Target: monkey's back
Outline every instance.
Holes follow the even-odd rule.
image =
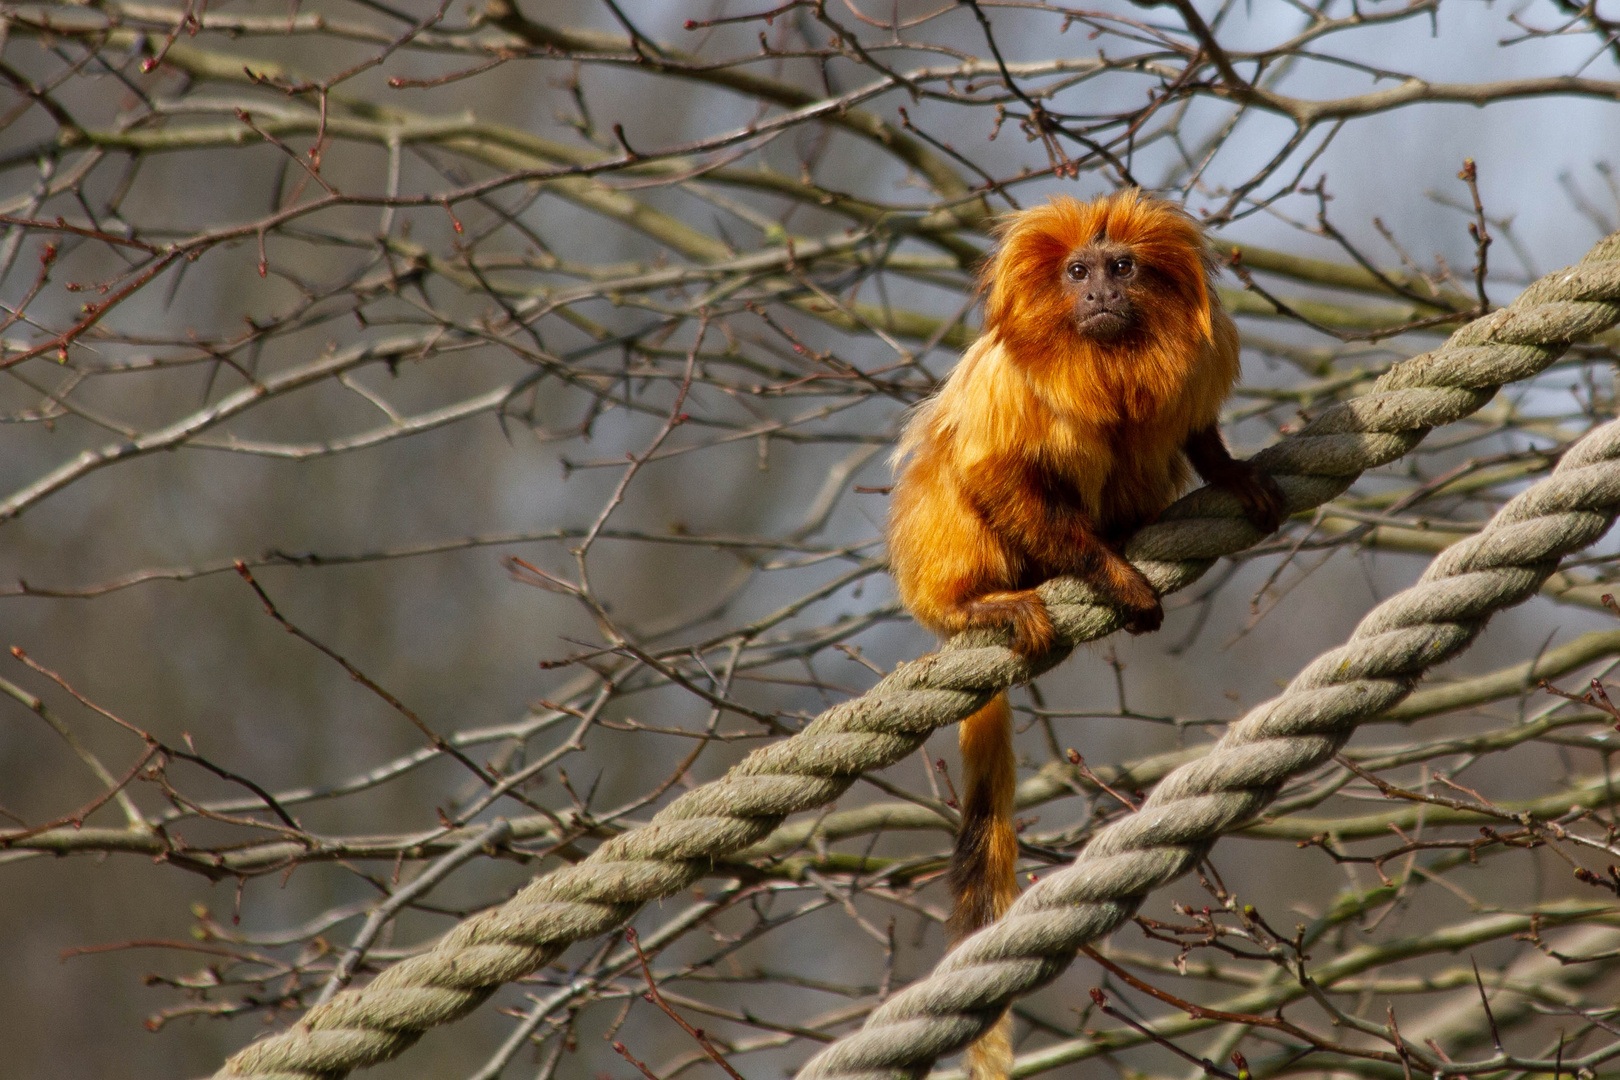
[[[891,570],[904,605],[926,628],[945,634],[944,613],[968,598],[1018,581],[1030,569],[1022,554],[995,535],[984,520],[965,483],[964,464],[991,452],[1028,420],[1014,387],[996,385],[1004,374],[985,356],[994,347],[983,337],[972,345],[936,395],[920,404],[907,422],[894,458],[901,465],[892,493],[887,534]],[[964,407],[970,398],[994,393],[1008,399],[1006,408],[984,411]]]

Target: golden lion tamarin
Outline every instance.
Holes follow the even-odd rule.
[[[1239,373],[1239,335],[1209,285],[1215,266],[1198,224],[1178,208],[1130,189],[1088,204],[1067,197],[1010,215],[1002,225],[1000,246],[982,276],[988,290],[983,331],[935,395],[917,407],[900,440],[887,540],[901,600],[921,624],[943,635],[982,625],[1008,627],[1013,649],[1034,656],[1050,648],[1055,631],[1034,586],[1059,574],[1080,577],[1124,608],[1130,633],[1157,630],[1163,618],[1160,600],[1149,583],[1117,550],[1122,539],[1160,513],[1183,489],[1189,462],[1205,480],[1233,492],[1254,525],[1269,534],[1284,517],[1285,499],[1272,478],[1231,457],[1216,426],[1219,411]],[[1008,700],[1001,694],[959,727],[964,776],[960,827],[949,873],[954,941],[998,917],[1016,896],[1017,840],[1012,820],[1015,774]],[[1006,1077],[1012,1058],[1006,1021],[968,1051],[973,1080]]]

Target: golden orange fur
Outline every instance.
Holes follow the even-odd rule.
[[[902,602],[922,624],[944,635],[975,626],[1007,626],[1015,649],[1032,656],[1050,647],[1054,629],[1034,586],[1061,573],[1080,577],[1123,606],[1131,632],[1156,629],[1163,613],[1152,587],[1118,552],[1119,541],[1162,511],[1186,485],[1189,461],[1205,479],[1231,489],[1256,525],[1269,533],[1282,519],[1283,495],[1269,478],[1229,456],[1215,422],[1239,372],[1239,336],[1208,283],[1212,268],[1200,227],[1179,208],[1129,190],[1087,204],[1066,197],[1012,215],[1003,223],[1000,247],[983,274],[988,292],[983,330],[935,396],[918,407],[903,432],[888,530],[890,559]],[[953,937],[960,938],[999,916],[1016,896],[1017,841],[1011,819],[1016,778],[1009,707],[1003,694],[961,725],[965,777],[961,825],[950,875]],[[1004,1078],[1012,1060],[1005,1019],[966,1058],[973,1080]]]
[[[954,902],[949,928],[955,940],[1000,917],[1018,896],[1016,877],[1018,842],[1012,819],[1016,789],[1016,774],[1010,708],[1005,694],[1001,694],[959,724],[959,742],[963,764],[963,795],[958,839],[947,874]],[[1003,1017],[994,1028],[968,1049],[964,1062],[971,1080],[997,1080],[1008,1075],[1013,1062],[1010,1019]]]
[[[894,490],[888,537],[892,568],[904,604],[925,626],[945,634],[972,624],[961,610],[964,600],[996,592],[1028,589],[1068,567],[1051,567],[1002,536],[976,505],[977,478],[1014,466],[1032,466],[1063,483],[1099,537],[1116,540],[1157,515],[1179,492],[1188,475],[1182,448],[1194,432],[1212,425],[1239,372],[1237,332],[1206,283],[1205,248],[1198,227],[1180,210],[1129,191],[1090,204],[1064,199],[1011,216],[1001,247],[985,273],[989,286],[984,330],[935,396],[919,407],[907,425],[896,454],[907,462]],[[1101,233],[1130,247],[1165,283],[1158,303],[1143,308],[1139,328],[1119,341],[1098,342],[1076,335],[1057,284],[1063,258]]]

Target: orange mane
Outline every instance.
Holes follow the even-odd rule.
[[[1180,209],[1128,189],[1089,204],[1064,196],[1012,216],[1004,227],[1001,246],[982,274],[989,293],[985,310],[985,334],[998,339],[1048,400],[1060,408],[1071,404],[1094,416],[1138,417],[1181,384],[1216,334],[1208,282],[1211,266],[1199,226]],[[1122,339],[1101,343],[1072,332],[1071,304],[1062,287],[1063,261],[1074,251],[1100,237],[1130,247],[1142,270],[1158,279],[1161,302],[1138,312],[1136,329]]]

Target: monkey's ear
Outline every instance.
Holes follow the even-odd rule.
[[[1201,234],[1197,237],[1198,251],[1193,276],[1192,307],[1196,324],[1203,337],[1207,341],[1213,340],[1214,333],[1212,308],[1215,302],[1212,292],[1212,284],[1206,254],[1208,249]]]

